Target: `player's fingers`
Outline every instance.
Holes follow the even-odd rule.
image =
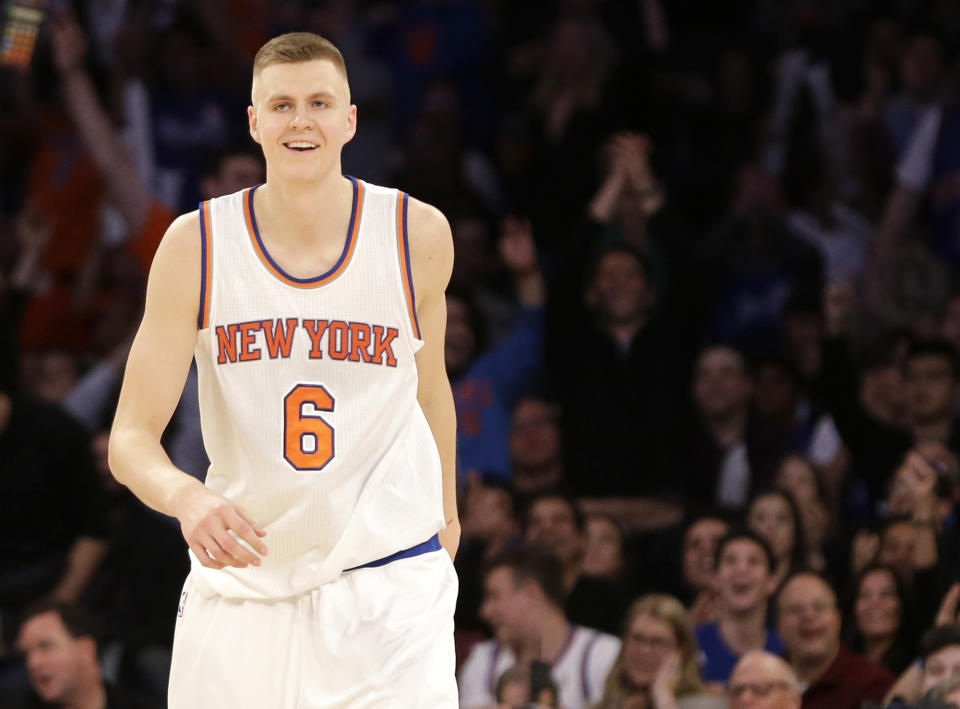
[[[200,536],[198,540],[214,559],[224,565],[241,568],[247,566],[247,563],[235,557],[227,551],[223,547],[216,537],[208,533],[206,533]]]
[[[236,539],[230,531],[227,531],[224,538],[217,538],[223,549],[232,556],[245,564],[250,564],[259,565],[260,561],[259,557],[241,544]]]
[[[190,543],[189,547],[201,564],[207,568],[220,569],[224,568],[224,565],[209,556],[209,555],[204,547],[197,543]]]
[[[266,537],[266,531],[258,526],[252,519],[246,511],[241,508],[237,507],[235,511],[240,520],[249,527],[249,531],[256,536],[251,536],[247,534],[241,533],[239,529],[235,529],[242,538],[262,555],[268,554],[268,549],[265,543],[259,541],[256,537]]]

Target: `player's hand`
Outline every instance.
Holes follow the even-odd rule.
[[[255,524],[246,512],[238,505],[200,485],[189,489],[181,499],[176,510],[176,517],[180,521],[182,533],[189,547],[203,566],[215,569],[221,569],[227,566],[244,568],[251,564],[260,566],[260,556],[268,554],[268,549],[261,539],[267,533]],[[246,548],[239,540],[244,542],[251,548]]]

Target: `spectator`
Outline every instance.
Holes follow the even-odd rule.
[[[840,640],[841,620],[835,592],[822,577],[812,572],[800,571],[787,578],[781,587],[777,601],[777,623],[786,647],[786,654],[800,681],[806,684],[802,705],[803,709],[858,709],[863,701],[879,701],[894,681],[894,676],[885,668],[847,649]]]
[[[730,709],[801,709],[801,687],[791,667],[781,657],[765,651],[754,650],[747,653],[738,661],[731,674],[729,686]]]
[[[622,580],[626,572],[626,546],[625,531],[616,521],[606,515],[587,515],[584,526],[585,540],[582,570],[583,575],[598,577],[615,583]]]
[[[551,555],[538,550],[521,549],[506,552],[488,565],[484,581],[485,597],[481,613],[493,630],[495,639],[478,644],[471,651],[459,673],[460,705],[463,709],[484,707],[494,702],[497,677],[514,665],[529,666],[534,660],[541,660],[551,665],[551,675],[560,689],[561,704],[568,709],[584,709],[600,699],[604,682],[620,648],[619,639],[595,630],[571,624],[563,612],[563,566]]]
[[[497,707],[509,707],[530,706],[532,686],[531,679],[532,674],[531,669],[523,666],[514,666],[503,673],[497,681],[496,697]],[[555,709],[559,707],[558,703],[559,689],[554,681],[548,677],[545,687],[540,688],[536,706],[539,709],[543,707]],[[550,697],[544,697],[545,692]]]
[[[533,396],[526,396],[519,401],[513,411],[509,440],[510,461],[513,471],[514,489],[520,497],[528,499],[535,495],[560,485],[563,480],[563,463],[558,410],[556,406]]]
[[[4,535],[0,568],[0,609],[6,633],[18,612],[37,599],[50,597],[65,601],[78,600],[107,552],[104,496],[93,464],[88,434],[70,417],[55,406],[0,392],[0,459],[5,460],[6,472],[0,478],[0,517],[17,533]]]
[[[486,350],[481,315],[468,294],[448,289],[445,361],[453,388],[458,420],[458,469],[464,474],[471,471],[511,478],[508,446],[509,416],[519,398],[531,387],[539,371],[541,362],[543,305],[545,289],[537,261],[537,256],[529,221],[513,218],[505,221],[500,244],[501,255],[513,275],[517,295],[523,309],[510,336],[493,349]]]
[[[45,602],[35,605],[25,612],[17,643],[19,650],[24,654],[33,692],[29,696],[3,698],[3,706],[8,709],[30,709],[44,707],[56,707],[64,709],[83,709],[96,707],[100,709],[159,709],[159,705],[131,695],[119,688],[104,683],[97,654],[98,646],[93,624],[77,606],[60,602]]]
[[[583,568],[585,548],[584,518],[576,500],[560,490],[542,494],[534,499],[527,510],[524,541],[527,546],[541,547],[555,555],[563,565],[566,614],[571,621],[611,633],[615,633],[630,599],[630,593],[623,578],[616,580],[585,574]]]
[[[701,678],[698,663],[697,645],[691,621],[679,601],[667,595],[651,594],[640,598],[632,604],[626,615],[620,653],[607,678],[603,697],[594,709],[620,709],[624,707],[647,707],[651,709],[703,709],[726,706],[723,698],[708,694]]]
[[[852,586],[853,592],[848,603],[845,616],[846,642],[853,651],[861,653],[872,661],[883,665],[896,674],[901,673],[913,659],[915,622],[911,598],[906,583],[894,567],[877,564],[867,567],[855,580]]]
[[[765,538],[774,554],[775,561],[774,576],[777,587],[791,572],[807,566],[807,547],[803,533],[803,525],[795,502],[788,492],[775,489],[758,495],[750,503],[747,514],[747,522],[750,528]]]
[[[784,651],[783,642],[776,631],[768,627],[768,603],[777,586],[774,568],[775,558],[769,545],[764,538],[751,531],[741,530],[728,533],[717,545],[715,583],[718,599],[718,621],[697,625],[696,630],[698,644],[704,657],[703,674],[705,681],[716,684],[726,684],[738,659],[748,651],[762,649],[782,655]]]
[[[788,455],[781,463],[777,470],[776,483],[777,487],[788,492],[796,503],[802,523],[803,537],[806,541],[806,565],[821,572],[826,571],[827,561],[824,547],[832,531],[832,523],[829,500],[820,475],[817,470],[807,458],[796,455]]]
[[[693,521],[688,527],[683,539],[682,554],[682,570],[683,582],[689,594],[689,610],[693,623],[698,624],[715,620],[717,616],[717,594],[714,580],[717,544],[729,531],[729,525],[722,519],[710,516],[704,516]]]

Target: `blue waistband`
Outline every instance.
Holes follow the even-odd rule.
[[[346,569],[345,572],[365,568],[379,567],[401,559],[413,557],[429,552],[440,550],[442,547],[439,541],[439,536],[436,534],[426,541],[405,550],[400,551],[386,557],[366,563],[362,565]]]

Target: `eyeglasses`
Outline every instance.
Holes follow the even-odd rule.
[[[676,647],[676,643],[673,639],[642,634],[642,633],[633,632],[628,634],[627,638],[628,642],[638,645],[644,644],[648,645],[651,649],[662,651],[671,650]]]
[[[731,684],[729,688],[729,694],[732,699],[738,699],[744,696],[748,691],[758,697],[766,697],[776,690],[787,690],[792,687],[788,682],[782,681],[770,681],[766,682],[758,682],[739,684],[735,685]]]

